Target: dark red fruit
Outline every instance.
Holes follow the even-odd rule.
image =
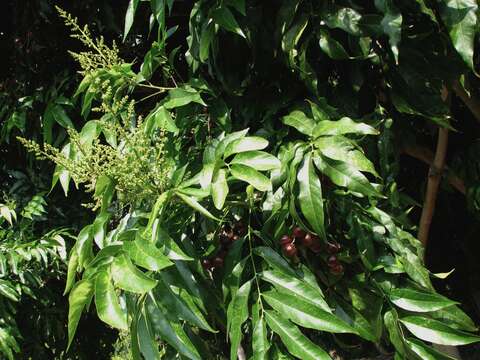
[[[292,232],[292,237],[298,239],[303,238],[307,235],[305,231],[299,227],[295,227]]]
[[[289,257],[294,257],[297,253],[297,249],[295,245],[291,243],[290,243],[283,245],[283,250],[286,256]]]
[[[202,266],[205,270],[209,270],[212,266],[212,264],[210,260],[208,259],[203,259],[201,262]]]
[[[224,259],[220,256],[216,256],[213,260],[213,265],[215,268],[219,268],[223,267],[224,263]]]
[[[334,255],[328,256],[327,263],[330,268],[332,268],[339,265],[340,264],[337,257]]]
[[[246,234],[247,230],[247,228],[243,222],[237,222],[234,226],[234,232],[235,232],[240,236],[244,236]]]
[[[319,243],[314,243],[310,246],[310,250],[313,250],[311,251],[317,254],[321,252],[322,250],[322,245]]]
[[[293,240],[290,236],[286,235],[283,235],[280,240],[280,244],[283,246],[287,244],[290,244]]]
[[[327,252],[330,254],[334,254],[338,253],[341,249],[341,245],[339,243],[329,242],[327,244]]]
[[[224,232],[222,232],[221,234],[220,232],[219,239],[220,243],[224,246],[229,246],[231,242],[231,240],[229,236]]]
[[[342,264],[339,263],[335,266],[330,268],[330,272],[334,275],[339,275],[343,273],[344,272],[344,268]]]

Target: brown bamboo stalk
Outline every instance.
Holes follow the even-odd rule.
[[[411,145],[403,148],[402,152],[427,164],[431,166],[433,163],[434,157],[434,153],[429,149],[425,147],[415,145]],[[447,165],[444,165],[444,169],[447,173],[447,180],[451,186],[464,195],[466,195],[466,187],[464,181],[454,173],[450,171]]]
[[[432,166],[430,167],[426,193],[419,226],[418,237],[422,244],[426,247],[428,240],[430,228],[434,212],[441,176],[444,168],[448,141],[448,129],[444,128],[439,128],[436,150]]]

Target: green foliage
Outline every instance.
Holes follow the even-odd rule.
[[[384,348],[397,358],[448,358],[429,344],[464,345],[479,341],[476,325],[454,301],[437,293],[423,261],[424,251],[408,218],[412,202],[397,189],[398,161],[392,154],[418,133],[426,133],[439,127],[454,128],[450,106],[442,99],[441,90],[463,77],[472,77],[476,60],[473,46],[478,29],[476,4],[446,1],[431,6],[421,1],[346,2],[284,1],[277,4],[251,1],[195,1],[187,27],[180,29],[188,47],[181,58],[189,69],[181,77],[176,52],[166,45],[176,28],[167,28],[168,15],[177,4],[173,1],[150,0],[151,26],[159,30],[140,67],[123,61],[116,46],[108,47],[103,39],[94,40],[87,27],[80,27],[76,19],[59,9],[60,15],[89,50],[72,56],[80,63],[82,79],[73,98],[81,101],[79,113],[86,121],[79,132],[57,102],[49,102],[47,124],[55,121],[65,129],[66,143],[51,144],[52,136],[47,126],[41,146],[34,140],[22,140],[28,150],[55,163],[52,188],[59,182],[67,196],[71,179],[91,194],[95,219],[80,230],[70,254],[65,292],[69,293],[68,342],[70,347],[83,313],[94,306],[99,318],[110,327],[130,333],[132,359],[182,356],[189,359],[240,358],[285,358],[328,359],[333,348],[371,357],[375,348]],[[125,17],[124,40],[129,35],[142,2],[131,0]],[[37,196],[22,212],[26,219],[43,216],[43,202]],[[5,224],[14,222],[14,213],[8,203],[0,208]],[[15,302],[16,289],[3,285],[5,297]],[[311,238],[296,236],[281,244],[298,227]],[[8,124],[22,123],[17,114]]]

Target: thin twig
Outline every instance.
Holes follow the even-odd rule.
[[[434,157],[434,153],[429,149],[425,147],[414,145],[410,145],[403,148],[402,152],[427,164],[431,166],[433,163]],[[444,165],[444,172],[446,172],[446,177],[451,186],[464,195],[466,195],[466,187],[464,181],[449,169],[448,165]]]
[[[436,150],[432,166],[430,168],[428,177],[427,190],[422,211],[419,228],[418,237],[422,244],[426,247],[428,240],[429,232],[435,207],[437,195],[442,173],[444,167],[448,141],[448,129],[444,128],[439,128],[437,144]]]
[[[476,120],[480,122],[480,101],[476,98],[473,97],[468,94],[458,80],[455,80],[452,84],[452,88],[457,96],[458,96],[469,109],[476,119]]]

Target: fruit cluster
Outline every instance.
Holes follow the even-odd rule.
[[[337,256],[341,249],[341,244],[334,242],[327,242],[326,244],[322,244],[318,236],[306,232],[299,227],[295,227],[290,235],[283,235],[280,240],[280,244],[285,255],[290,258],[295,258],[298,252],[297,245],[299,244],[304,247],[309,249],[316,254],[320,253],[324,251],[329,255],[326,261],[331,273],[338,276],[344,272],[344,268]]]
[[[203,259],[201,263],[202,263],[202,267],[206,270],[211,270],[223,267],[225,258],[232,243],[236,241],[245,235],[247,231],[246,225],[239,221],[234,224],[233,227],[229,225],[226,225],[221,228],[218,237],[220,246],[216,255],[212,257]]]

